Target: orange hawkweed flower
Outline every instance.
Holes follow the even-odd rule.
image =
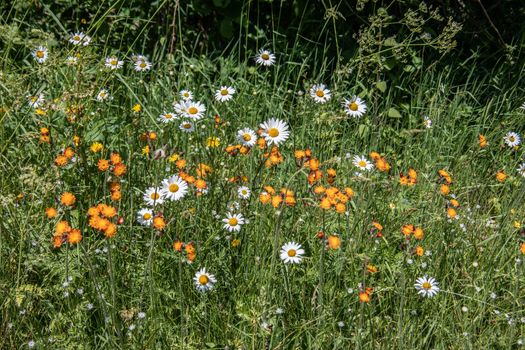
[[[113,171],[114,175],[119,177],[124,175],[125,174],[127,169],[125,164],[121,163],[119,163],[115,165]]]
[[[381,157],[375,160],[375,165],[378,170],[382,172],[387,172],[389,171],[391,167],[389,163],[387,162],[385,158],[381,158]]]
[[[498,182],[502,183],[506,181],[507,176],[504,171],[498,171],[496,174],[496,178]]]
[[[109,161],[105,159],[100,159],[97,164],[99,171],[105,171],[109,169],[110,165]]]
[[[424,235],[424,233],[423,229],[422,229],[418,227],[416,228],[415,229],[413,233],[414,234],[414,238],[415,238],[419,240],[423,239]]]
[[[485,136],[481,134],[479,136],[479,147],[481,148],[485,148],[488,144],[488,142]]]
[[[104,234],[106,238],[110,238],[115,236],[117,232],[117,226],[113,223],[109,222],[109,223],[105,230],[104,229]]]
[[[372,264],[368,264],[367,267],[367,272],[371,274],[374,274],[378,272],[378,268],[374,265]]]
[[[420,257],[424,255],[424,248],[420,246],[417,246],[415,249],[415,251],[416,255],[420,256]]]
[[[341,244],[341,240],[339,236],[334,235],[330,235],[327,239],[327,244],[328,248],[335,250],[339,249]]]
[[[111,164],[112,163],[114,165],[120,164],[122,162],[122,158],[121,157],[118,153],[114,152],[110,155]]]
[[[71,147],[67,147],[64,151],[63,153],[65,157],[69,160],[70,160],[74,157],[75,153],[73,149]]]
[[[75,195],[70,192],[64,192],[61,197],[60,200],[63,205],[67,206],[71,206],[76,202],[76,198]]]
[[[525,255],[525,242],[524,242],[520,244],[520,252]]]
[[[82,235],[80,230],[78,229],[72,229],[68,235],[67,238],[68,243],[73,245],[79,243],[82,239]]]
[[[54,161],[57,166],[62,167],[68,164],[68,158],[66,156],[62,155],[58,155],[55,159],[55,161]]]
[[[162,230],[165,228],[166,224],[166,223],[163,217],[157,216],[153,219],[153,226],[158,230]]]
[[[183,247],[183,242],[179,240],[178,240],[173,243],[173,249],[176,251],[181,252]]]
[[[412,224],[406,224],[408,225],[404,225],[401,230],[403,234],[405,237],[409,237],[412,233],[414,233],[415,228],[414,227]]]
[[[440,191],[442,195],[448,195],[450,191],[450,187],[446,184],[442,184],[440,187]]]
[[[55,227],[55,235],[62,235],[70,232],[71,230],[71,228],[68,222],[64,220],[62,220],[57,223]]]
[[[267,192],[263,192],[259,195],[259,199],[262,204],[266,204],[270,203],[272,199],[271,195]]]
[[[450,207],[448,208],[447,209],[447,213],[448,217],[452,219],[456,218],[457,214],[456,210],[454,208]]]
[[[55,218],[58,214],[57,210],[55,208],[51,207],[47,208],[46,208],[45,212],[46,216],[50,219]]]

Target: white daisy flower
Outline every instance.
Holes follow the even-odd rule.
[[[426,274],[425,276],[417,279],[415,284],[414,285],[419,294],[425,297],[432,297],[436,295],[440,290],[438,283],[434,278],[430,277],[430,279]]]
[[[134,54],[132,55],[131,56],[131,60],[135,63],[139,61],[148,61],[148,59],[145,55],[139,54]]]
[[[189,118],[196,120],[200,119],[203,117],[203,113],[206,111],[206,107],[199,101],[193,102],[195,101],[188,100],[183,103],[184,115]]]
[[[146,226],[151,226],[151,225],[153,221],[153,210],[152,210],[148,208],[143,208],[137,212],[137,220],[141,225]]]
[[[255,59],[257,64],[267,66],[271,66],[275,63],[276,59],[275,55],[268,50],[266,50],[263,48],[264,49],[260,49]]]
[[[231,100],[236,91],[233,87],[225,86],[221,86],[220,90],[216,90],[215,97],[216,100],[220,102],[225,102]]]
[[[140,59],[142,60],[138,60],[134,63],[134,67],[135,71],[139,71],[140,72],[144,71],[148,71],[151,69],[152,65],[149,61],[145,59]]]
[[[525,102],[521,105],[520,109],[524,110],[525,112]]]
[[[164,198],[172,201],[176,201],[184,197],[188,191],[188,187],[187,183],[178,176],[174,175],[162,181],[162,186],[161,190]]]
[[[252,147],[255,145],[257,138],[256,134],[252,129],[248,128],[240,129],[237,133],[237,137],[241,144],[247,147]]]
[[[33,96],[28,96],[28,102],[29,106],[36,109],[37,108],[41,106],[44,102],[44,96],[41,92],[40,94]]]
[[[185,106],[184,101],[179,101],[181,102],[174,102],[173,105],[174,110],[180,117],[184,117],[185,115]]]
[[[119,69],[122,68],[124,62],[115,57],[109,57],[105,59],[105,66],[113,70]]]
[[[193,93],[189,90],[184,90],[186,89],[179,91],[179,94],[184,101],[189,101],[193,99]]]
[[[48,56],[48,52],[47,48],[43,46],[38,46],[32,53],[32,55],[38,63],[42,64],[43,63],[47,60]]]
[[[102,102],[110,98],[110,95],[106,89],[101,89],[98,93],[96,99],[98,100],[96,101]]]
[[[159,204],[160,204],[164,203],[163,192],[160,188],[156,187],[151,187],[147,189],[146,188],[145,194],[144,192],[143,198],[147,205],[152,206]]]
[[[424,121],[423,123],[425,127],[429,129],[432,128],[433,123],[431,119],[427,116],[424,116]]]
[[[259,125],[262,130],[262,135],[268,143],[269,145],[273,144],[278,145],[286,140],[289,136],[290,132],[287,123],[281,120],[272,118]]]
[[[356,96],[352,96],[354,97],[350,100],[344,99],[342,104],[347,115],[353,117],[360,117],[364,114],[366,113],[367,107],[365,101],[360,98]]]
[[[238,188],[238,194],[239,198],[244,199],[248,199],[251,195],[251,190],[246,186],[242,186]]]
[[[223,228],[230,232],[235,232],[233,231],[239,232],[241,228],[241,227],[245,222],[244,218],[243,218],[242,214],[233,214],[229,212],[228,214],[227,212],[227,217],[222,220],[224,223]]]
[[[370,171],[372,168],[373,170],[374,165],[364,157],[362,156],[354,156],[353,160],[353,164],[361,170],[363,170]]]
[[[509,132],[505,135],[504,139],[505,143],[510,147],[514,147],[520,145],[521,141],[520,137],[517,133],[513,132]]]
[[[91,39],[91,38],[82,32],[77,32],[73,34],[71,34],[70,40],[68,41],[74,45],[81,45],[86,46],[90,43]]]
[[[522,176],[525,177],[525,162],[521,164],[517,169],[518,173]]]
[[[75,56],[68,56],[66,59],[66,64],[70,66],[75,65],[78,63],[78,58]]]
[[[179,125],[179,129],[185,132],[187,132],[189,133],[194,131],[195,130],[195,126],[192,122],[188,121],[184,121]]]
[[[316,84],[311,87],[310,92],[311,97],[313,98],[315,102],[323,104],[330,100],[331,98],[331,93],[329,89],[323,84]]]
[[[292,241],[287,243],[283,245],[280,252],[280,256],[281,260],[285,263],[291,263],[293,264],[300,263],[303,257],[301,256],[304,254],[304,250],[301,248],[301,244],[296,243]]]
[[[159,116],[158,120],[163,123],[167,123],[172,122],[177,119],[177,115],[176,117],[175,113],[163,111],[165,112]]]
[[[211,290],[216,282],[216,279],[214,275],[206,271],[206,268],[202,268],[197,272],[196,273],[193,279],[196,287],[200,292],[205,292]]]

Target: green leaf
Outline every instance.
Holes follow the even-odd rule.
[[[385,92],[387,87],[387,83],[385,81],[381,81],[376,83],[376,87],[379,88],[377,89],[384,93]]]
[[[391,118],[401,118],[402,116],[398,110],[392,107],[388,110],[388,116]]]

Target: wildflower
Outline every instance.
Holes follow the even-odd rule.
[[[339,249],[341,244],[341,240],[339,236],[335,235],[329,235],[327,239],[327,247],[333,250],[335,250]]]
[[[301,256],[304,254],[304,250],[301,248],[302,246],[292,241],[287,243],[283,245],[280,252],[280,256],[281,260],[285,263],[291,263],[293,264],[300,263],[303,257]]]
[[[221,88],[215,92],[215,99],[220,102],[225,102],[231,100],[236,91],[233,87],[225,86],[221,86]]]
[[[164,201],[163,195],[163,191],[160,188],[156,187],[151,187],[147,189],[146,190],[142,198],[146,201],[147,205],[153,206],[158,204],[162,204]]]
[[[32,53],[32,54],[36,61],[40,64],[44,63],[47,60],[48,56],[48,52],[47,48],[43,46],[38,46]]]
[[[189,90],[181,90],[179,93],[179,94],[184,101],[187,101],[192,100],[193,96],[193,93]]]
[[[100,171],[105,171],[109,169],[110,165],[108,160],[104,159],[100,159],[97,164],[97,166]]]
[[[97,153],[103,150],[103,145],[99,142],[94,142],[90,147],[91,152],[93,153]]]
[[[364,157],[360,156],[354,156],[353,161],[354,166],[358,167],[360,170],[364,170],[369,171],[373,169],[374,165],[370,162]]]
[[[72,229],[69,233],[67,237],[68,244],[69,243],[73,245],[79,243],[82,239],[82,235],[80,230],[78,229]]]
[[[55,159],[55,161],[54,161],[57,166],[62,167],[66,165],[67,165],[68,160],[66,156],[62,155],[58,155]]]
[[[163,123],[168,123],[178,119],[175,113],[168,112],[164,112],[159,116],[158,120]]]
[[[454,208],[450,207],[448,208],[447,209],[447,216],[451,219],[456,219],[457,217],[457,212]]]
[[[66,59],[65,63],[69,66],[73,66],[77,64],[78,62],[78,58],[75,56],[68,56]]]
[[[208,137],[206,143],[208,148],[214,148],[218,147],[220,143],[220,139],[217,137]]]
[[[423,123],[425,127],[429,129],[430,128],[432,128],[433,123],[431,119],[427,116],[424,116],[424,121]]]
[[[163,180],[161,189],[162,197],[172,201],[177,201],[184,197],[187,193],[188,187],[187,183],[178,176],[175,175]]]
[[[29,106],[36,109],[37,108],[41,106],[44,102],[44,96],[41,92],[40,94],[33,96],[28,96],[28,102]]]
[[[430,277],[430,279],[426,274],[425,276],[417,279],[415,284],[414,285],[419,294],[425,297],[432,297],[436,295],[440,290],[438,283],[434,278]]]
[[[147,59],[143,57],[142,59],[138,59],[134,64],[134,70],[140,72],[147,71],[151,69],[152,65]]]
[[[525,242],[524,242],[520,244],[520,252],[525,255]]]
[[[252,129],[248,128],[240,129],[237,133],[237,138],[241,144],[247,147],[252,147],[255,145],[257,137],[255,133]]]
[[[378,268],[375,265],[371,264],[367,264],[367,272],[371,274],[374,274],[378,272]]]
[[[125,164],[121,163],[114,165],[113,172],[115,176],[119,177],[123,176],[126,172],[127,169]]]
[[[239,198],[243,199],[247,199],[250,197],[251,193],[250,189],[249,188],[245,186],[242,186],[238,188],[238,194]]]
[[[241,228],[241,227],[245,222],[244,218],[243,218],[242,214],[233,214],[229,212],[228,214],[227,212],[227,217],[221,220],[224,222],[223,228],[230,232],[235,232],[233,231],[239,232]]]
[[[75,195],[70,192],[64,192],[61,197],[60,200],[61,203],[66,206],[71,206],[76,202],[76,198]]]
[[[115,57],[107,57],[105,60],[105,65],[106,67],[112,69],[110,70],[114,70],[122,68],[124,62]]]
[[[503,171],[498,171],[496,174],[496,178],[498,182],[502,183],[506,181],[507,176],[505,172]]]
[[[444,184],[443,183],[440,187],[440,191],[442,195],[448,195],[450,191],[450,187],[448,185]]]
[[[479,136],[479,146],[480,148],[484,148],[487,147],[488,143],[488,142],[485,136],[481,134]]]
[[[197,120],[202,118],[203,114],[206,110],[206,107],[199,101],[193,102],[195,101],[188,100],[183,103],[184,115],[184,116],[192,119]]]
[[[287,123],[279,119],[271,118],[265,122],[260,124],[260,128],[263,130],[261,134],[269,145],[273,144],[278,145],[286,140],[289,136],[290,132]]]
[[[351,100],[344,99],[342,104],[347,115],[353,117],[361,117],[365,112],[366,114],[367,107],[365,102],[360,98],[356,96],[353,96]]]
[[[193,123],[188,121],[184,121],[179,125],[179,129],[185,132],[193,132],[195,129],[195,127]]]
[[[268,50],[266,50],[264,48],[260,49],[256,57],[256,63],[260,65],[269,66],[273,65],[275,63],[276,59],[275,55]]]
[[[521,141],[520,137],[517,133],[513,132],[508,132],[503,139],[504,139],[505,143],[510,147],[515,147],[519,145],[520,145]]]
[[[198,291],[203,292],[209,291],[209,290],[213,289],[215,282],[216,284],[216,279],[214,275],[206,271],[206,268],[201,268],[195,275],[193,279],[196,287]]]
[[[525,177],[525,162],[521,164],[517,169],[518,173],[523,177]]]
[[[135,113],[140,113],[142,111],[142,107],[141,105],[137,103],[138,104],[136,104],[132,107],[132,111]]]
[[[162,230],[165,228],[166,224],[166,223],[163,217],[161,216],[155,216],[153,220],[153,226],[158,230]]]
[[[58,214],[58,213],[56,209],[52,207],[47,207],[45,211],[46,216],[50,219],[55,218]]]
[[[416,227],[413,232],[414,238],[419,240],[423,239],[424,235],[424,231],[420,227]]]
[[[310,90],[310,94],[312,98],[313,98],[315,102],[323,104],[330,100],[331,98],[331,93],[329,89],[323,84],[317,84],[312,86]]]

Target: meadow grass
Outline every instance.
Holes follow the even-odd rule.
[[[171,56],[161,52],[167,47],[156,47],[151,71],[133,72],[132,48],[98,46],[80,47],[66,44],[50,48],[47,60],[40,65],[29,53],[15,61],[4,48],[0,127],[2,215],[0,242],[0,348],[10,349],[31,347],[57,349],[228,349],[512,348],[521,344],[525,326],[522,252],[525,186],[518,167],[525,162],[521,145],[511,148],[503,141],[508,132],[524,133],[523,67],[502,64],[490,72],[481,72],[469,62],[423,68],[381,85],[371,84],[365,72],[338,64],[332,74],[325,73],[337,58],[326,57],[323,46],[303,56],[298,46],[278,52],[275,66],[257,66],[252,53],[241,53],[242,39],[220,55],[194,56],[188,47]],[[278,147],[277,165],[265,166],[272,145],[254,145],[247,154],[229,154],[226,146],[238,144],[237,131],[248,126],[256,131],[269,118],[279,118],[290,126],[290,137]],[[190,188],[181,200],[154,205],[154,215],[164,218],[167,227],[160,229],[140,224],[136,212],[147,207],[143,192],[182,170]],[[208,109],[190,134],[179,129],[182,118],[163,124],[158,115],[172,110],[181,89],[189,89]],[[353,189],[341,213],[320,207],[322,195],[313,193],[318,186]],[[87,211],[101,202],[116,208],[117,214],[109,220],[118,229],[114,235],[93,227]],[[370,152],[378,152],[391,168],[387,171],[361,171],[352,163],[355,155],[371,159]],[[269,187],[293,190],[295,203],[263,204],[260,197]],[[306,252],[299,264],[285,264],[280,257],[281,246],[290,241],[298,242]],[[364,99],[368,111],[358,119],[346,116],[340,100],[356,95]],[[419,295],[414,285],[424,274],[436,278],[441,290],[432,299]],[[214,287],[206,292],[198,291],[192,278],[203,267],[217,278]],[[99,169],[99,159],[107,159],[116,151],[127,168],[124,174]],[[326,83],[333,96],[327,103],[317,104],[307,91],[315,83]],[[228,232],[223,226],[227,212],[242,214],[247,221],[238,232]],[[64,220],[83,234],[79,243],[66,242],[71,231],[56,236],[57,223]],[[237,89],[231,101],[217,102],[213,93],[223,85]],[[312,159],[319,159],[323,179],[309,184]],[[424,230],[424,237],[405,236],[401,229],[409,223]],[[104,66],[105,57],[124,59],[124,68],[112,70]],[[437,173],[443,169],[451,175],[450,193],[443,195],[439,187],[447,181]],[[62,165],[57,165],[57,158],[68,146],[75,154]],[[28,97],[43,93],[44,100],[38,108],[30,106]],[[77,199],[72,206],[60,202],[64,192],[72,192]],[[248,199],[239,199],[238,188],[244,184],[253,192]],[[176,251],[173,246],[177,240],[196,250]],[[295,150],[311,150],[311,157],[297,159]],[[399,183],[414,168],[411,186]],[[100,102],[95,97],[104,88],[111,97]],[[113,197],[112,183],[119,183],[121,198]],[[66,57],[79,53],[76,64],[65,64]],[[56,208],[57,217],[46,217],[46,208]],[[205,180],[205,191],[197,189],[195,179]],[[480,148],[479,135],[485,135],[489,145]],[[201,163],[212,168],[206,174],[198,173]],[[501,182],[495,176],[501,170],[507,175]],[[101,143],[102,150],[94,152],[94,143]],[[329,168],[337,172],[329,183]],[[383,230],[374,229],[373,222],[381,223]],[[455,207],[455,219],[446,210]],[[433,122],[427,129],[424,116]]]

